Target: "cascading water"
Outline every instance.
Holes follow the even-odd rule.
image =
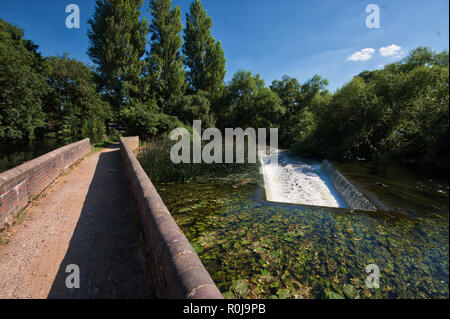
[[[346,204],[333,187],[327,177],[321,172],[320,163],[307,163],[289,155],[284,151],[271,149],[268,154],[265,152],[258,153],[261,164],[262,172],[264,176],[264,181],[266,193],[266,199],[270,201],[287,203],[319,206],[336,207],[346,208]],[[270,161],[270,154],[278,153],[278,161],[274,163]]]

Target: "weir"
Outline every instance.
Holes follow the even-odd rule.
[[[261,168],[264,179],[265,192],[267,201],[304,205],[332,207],[376,211],[376,206],[371,203],[361,191],[343,176],[326,159],[322,162],[308,162],[287,154],[287,152],[276,149],[271,149],[267,155],[265,152],[259,152],[258,156],[261,164]],[[270,155],[274,152],[278,153],[278,163],[271,163],[269,160]]]
[[[377,207],[353,184],[346,179],[341,173],[337,171],[334,167],[328,160],[324,160],[321,164],[321,169],[328,177],[333,186],[339,193],[345,202],[348,208],[355,209],[372,211],[376,211]]]

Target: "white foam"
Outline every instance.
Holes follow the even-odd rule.
[[[287,155],[286,152],[277,150],[270,150],[270,152],[278,152],[278,163],[273,163],[269,162],[269,154],[258,152],[263,172],[267,199],[269,201],[297,204],[321,206],[334,207],[345,207],[344,203],[327,179],[321,172],[319,163],[308,164],[296,158]]]

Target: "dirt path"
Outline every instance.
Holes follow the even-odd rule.
[[[13,228],[15,233],[9,244],[0,247],[0,298],[144,298],[151,297],[147,277],[144,270],[142,240],[139,234],[136,217],[123,173],[118,144],[101,151],[89,155],[67,175],[62,177],[48,192],[46,196],[36,201],[28,211],[26,222]],[[65,284],[67,276],[66,267],[70,264],[77,264],[80,270],[80,288],[68,289]]]

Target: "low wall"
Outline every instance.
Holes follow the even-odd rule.
[[[0,174],[0,230],[7,226],[12,215],[16,212],[26,207],[34,197],[40,194],[58,178],[63,170],[65,170],[91,151],[90,140],[87,138],[78,142],[64,146],[14,168]]]
[[[354,185],[347,180],[341,173],[337,171],[334,167],[328,160],[324,160],[321,164],[321,169],[324,174],[326,174],[330,181],[333,186],[340,195],[349,209],[356,209],[361,210],[376,211],[377,207]]]
[[[134,136],[132,137],[122,137],[122,141],[126,144],[133,153],[136,154],[139,152],[140,145],[139,144],[139,138],[138,136]]]
[[[136,208],[139,214],[146,248],[148,265],[150,269],[153,284],[158,298],[219,299],[223,298],[220,292],[189,242],[172,217],[149,178],[133,153],[131,147],[135,140],[125,138],[121,138],[120,142],[122,158],[126,175],[136,203]]]

